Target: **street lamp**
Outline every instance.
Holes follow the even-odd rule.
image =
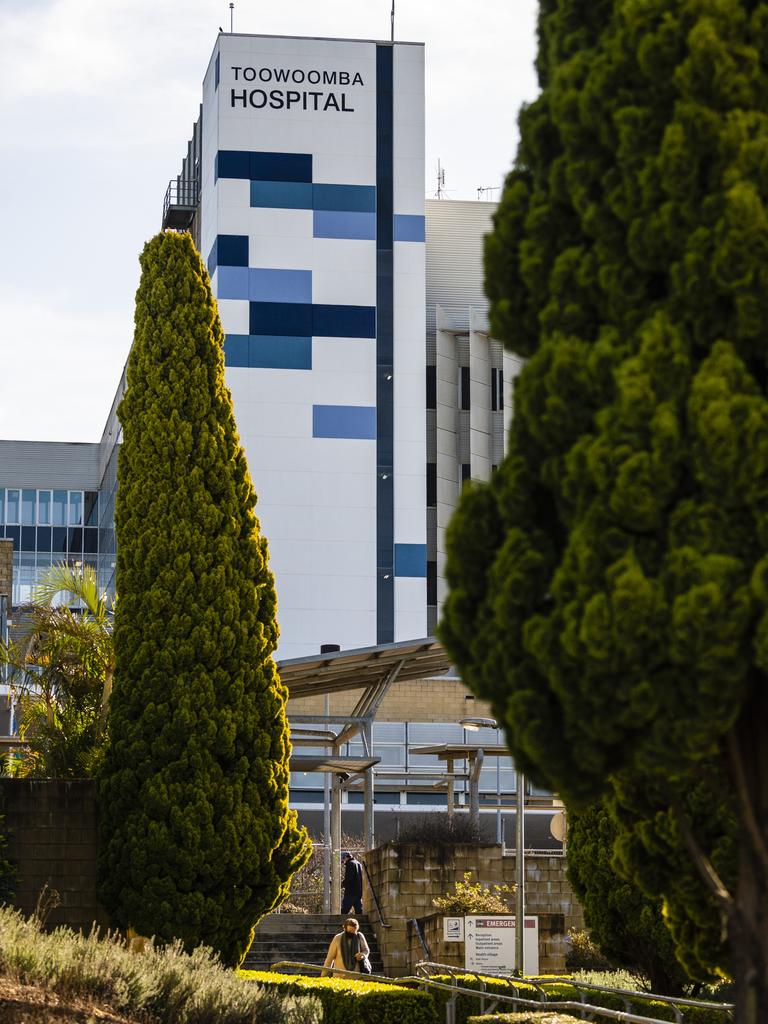
[[[503,846],[503,838],[502,819],[500,797],[500,758],[497,754],[496,761],[496,842]],[[492,718],[478,717],[469,717],[460,720],[459,724],[465,729],[471,731],[478,731],[483,728],[488,728],[497,729],[498,725],[496,720]]]

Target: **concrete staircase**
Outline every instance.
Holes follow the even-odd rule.
[[[342,915],[276,913],[265,916],[258,925],[252,945],[242,965],[242,969],[266,971],[277,961],[296,961],[311,964],[323,964],[332,937],[341,930]],[[383,974],[383,965],[376,938],[367,915],[353,915],[360,921],[360,930],[365,936],[371,951],[371,966],[374,974]],[[281,969],[281,973],[298,973],[285,969]]]

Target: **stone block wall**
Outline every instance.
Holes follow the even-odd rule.
[[[370,917],[376,931],[387,973],[396,976],[410,975],[417,961],[426,958],[410,919],[422,921],[434,962],[463,965],[464,944],[442,943],[442,928],[432,903],[433,898],[453,891],[454,883],[462,880],[465,873],[470,871],[473,882],[480,881],[485,885],[513,885],[515,878],[515,856],[502,856],[502,846],[462,845],[440,849],[407,844],[390,843],[368,853],[365,858],[389,929],[382,927],[370,901]],[[526,860],[526,913],[539,916],[540,951],[540,971],[560,974],[565,968],[565,936],[570,928],[584,928],[583,913],[567,881],[564,857],[528,856]]]
[[[8,614],[10,615],[12,600],[13,556],[13,541],[2,539],[0,542],[0,594],[6,594]]]
[[[107,925],[107,918],[96,897],[96,863],[98,844],[98,831],[95,784],[88,780],[29,780],[0,778],[0,814],[4,815],[0,826],[8,837],[8,857],[15,864],[17,872],[13,903],[26,915],[34,911],[40,893],[45,885],[58,891],[62,905],[52,910],[47,920],[47,927],[64,925],[87,932],[93,923]]]

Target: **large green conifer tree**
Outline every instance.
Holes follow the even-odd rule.
[[[493,702],[519,764],[576,806],[594,801],[623,773],[614,797],[625,810],[624,862],[642,868],[636,845],[645,846],[656,866],[652,886],[673,901],[690,881],[658,860],[657,827],[698,870],[725,921],[738,988],[738,1022],[768,1021],[768,314],[768,3],[751,0],[541,0],[539,30],[540,98],[520,114],[521,144],[485,251],[492,334],[528,360],[517,385],[508,456],[490,484],[467,489],[449,534],[449,600],[440,632],[469,685]],[[703,808],[731,808],[738,816],[736,844],[702,824]],[[684,798],[697,778],[708,796],[695,817]],[[736,848],[732,886],[721,855]]]
[[[102,900],[118,926],[166,940],[180,938],[188,949],[201,943],[214,947],[228,964],[238,964],[250,944],[254,923],[283,897],[291,875],[308,856],[307,839],[288,807],[289,742],[285,708],[286,695],[272,657],[278,638],[274,581],[268,566],[267,544],[253,511],[256,500],[235,424],[230,395],[224,381],[223,334],[207,274],[189,235],[165,232],[149,241],[141,257],[142,276],[137,295],[134,344],[128,361],[126,393],[118,411],[124,435],[119,456],[116,512],[118,601],[114,629],[116,668],[110,715],[111,741],[100,789],[102,832],[100,875]]]

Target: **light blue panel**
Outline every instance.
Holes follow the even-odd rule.
[[[313,187],[311,183],[290,181],[260,181],[251,181],[250,188],[250,207],[259,207],[293,209],[312,209],[312,191]]]
[[[376,191],[374,186],[321,184],[313,184],[313,208],[317,210],[332,211],[365,212],[376,213]]]
[[[414,215],[402,215],[394,214],[394,240],[398,241],[421,242],[425,242],[425,217]]]
[[[247,367],[249,364],[249,335],[242,335],[228,334],[225,338],[224,347],[225,361],[225,365],[236,367]]]
[[[312,368],[312,341],[311,337],[268,336],[250,335],[249,340],[249,366],[263,368],[298,369],[304,369],[308,370]]]
[[[249,268],[236,266],[219,266],[218,271],[217,297],[221,299],[249,299]]]
[[[313,233],[316,238],[356,239],[373,240],[376,236],[376,214],[368,212],[335,211],[315,210],[313,216]]]
[[[394,570],[397,577],[426,577],[427,571],[427,552],[425,544],[396,544],[394,545],[395,563]]]
[[[248,272],[249,277],[248,298],[252,301],[273,302],[312,303],[312,271],[295,270],[251,268]]]
[[[313,437],[319,438],[376,439],[376,407],[313,405]]]

